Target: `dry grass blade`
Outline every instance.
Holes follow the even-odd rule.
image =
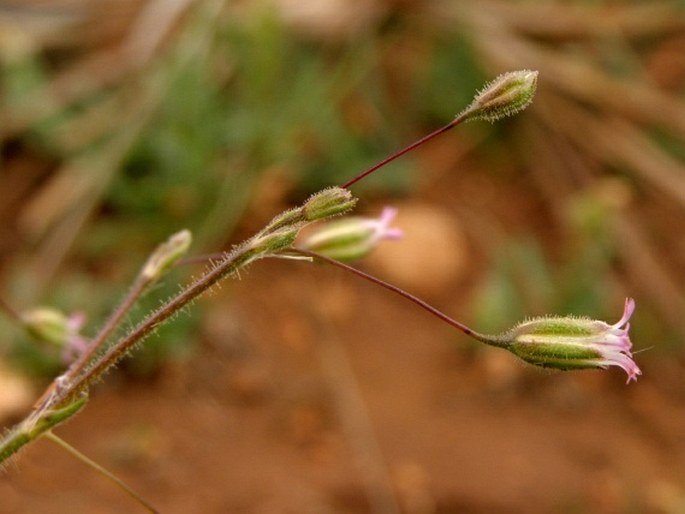
[[[551,85],[562,92],[601,110],[609,110],[618,114],[635,119],[643,123],[659,125],[672,132],[675,136],[685,140],[685,105],[680,99],[656,89],[650,83],[632,78],[611,76],[585,55],[580,56],[573,52],[555,50],[525,39],[514,31],[506,17],[506,13],[494,9],[485,11],[475,4],[460,5],[464,9],[444,9],[440,11],[441,17],[435,22],[442,25],[463,22],[469,23],[468,30],[474,35],[473,42],[484,61],[495,69],[515,69],[524,66],[538,70],[545,80],[541,90]]]
[[[605,164],[624,166],[628,168],[665,196],[673,198],[681,207],[685,208],[685,165],[654,144],[646,135],[629,122],[616,117],[602,119],[586,110],[562,98],[552,94],[548,94],[540,99],[538,113],[548,127],[554,126],[564,130],[565,136],[584,151],[601,159]]]
[[[142,116],[114,137],[102,151],[95,155],[81,159],[75,168],[72,163],[67,163],[63,169],[64,175],[58,174],[49,188],[44,190],[29,207],[20,221],[28,232],[32,232],[36,237],[45,236],[39,247],[34,254],[28,266],[35,271],[32,288],[27,286],[23,292],[26,296],[23,300],[30,303],[36,299],[60,266],[82,228],[90,216],[120,165],[122,160],[141,131],[147,118]],[[78,197],[64,204],[60,196],[72,184],[79,193]],[[40,219],[44,212],[54,212],[54,217],[47,219]],[[71,199],[71,193],[67,198]]]
[[[171,59],[177,64],[186,63],[205,50],[211,39],[212,30],[208,30],[223,2],[214,0],[198,5],[197,16],[190,20],[165,58],[153,61],[149,68],[143,68],[117,89],[71,120],[56,138],[63,151],[80,150],[75,156],[64,162],[42,189],[36,193],[19,217],[20,229],[33,240],[43,239],[33,258],[32,268],[38,271],[32,288],[27,288],[25,301],[31,301],[56,271],[128,153],[165,97],[170,71],[167,60]],[[82,94],[93,92],[113,79],[122,78],[121,69],[132,69],[134,61],[128,58],[126,66],[113,66],[118,72],[113,75],[105,75],[105,82],[101,82],[103,76],[95,74],[99,79],[86,81],[86,87],[71,89],[64,102],[51,103],[54,109],[37,109],[43,117],[67,106],[68,102],[81,98]],[[91,76],[90,64],[125,64],[119,61],[108,62],[99,59],[122,59],[121,50],[97,55],[79,63],[76,75],[65,74],[49,85],[51,89],[59,86],[60,79],[70,84],[83,74]],[[156,30],[153,37],[146,40],[147,59],[151,60],[163,37],[182,13],[186,3],[175,3],[174,16],[166,16],[166,31]],[[144,8],[141,12],[142,21],[131,33],[131,41],[136,41],[149,24],[150,11]],[[88,151],[87,145],[95,139],[107,139],[98,151]],[[21,119],[26,123],[35,122],[38,118],[31,114]],[[135,66],[141,66],[145,63],[136,57]],[[9,127],[15,130],[24,126],[20,124]],[[154,3],[147,7],[160,8]],[[131,48],[125,44],[119,48]]]
[[[368,499],[372,512],[388,514],[398,514],[400,510],[386,463],[364,400],[362,392],[356,379],[352,365],[342,343],[333,332],[330,312],[322,304],[321,308],[313,309],[314,301],[303,302],[303,307],[309,312],[316,329],[318,342],[317,348],[322,370],[326,377],[334,396],[336,409],[362,476]]]
[[[522,128],[520,136],[516,138],[520,151],[532,176],[545,200],[548,208],[554,215],[556,220],[560,225],[564,224],[566,217],[566,211],[564,203],[559,201],[560,198],[567,198],[577,190],[577,180],[574,180],[574,169],[584,169],[588,162],[571,146],[565,137],[534,120],[530,119],[521,124]],[[544,166],[539,165],[544,162]]]
[[[136,71],[154,62],[164,39],[168,37],[188,7],[189,0],[157,0],[146,3],[130,24],[126,37],[120,42],[87,52],[57,72],[50,82],[27,97],[20,107],[6,106],[6,111],[0,114],[5,121],[0,131],[0,136],[4,137],[26,130],[38,122],[53,116],[74,104],[100,92],[106,88],[118,85]],[[80,13],[80,24],[87,24],[83,18],[90,14],[89,24],[100,23],[106,10],[84,9]],[[42,43],[48,45],[49,41],[33,37],[33,45]],[[42,12],[39,6],[30,11],[35,15]],[[15,29],[22,32],[24,26],[20,25]],[[87,38],[87,34],[81,36]]]
[[[478,2],[478,8],[485,12],[491,12],[498,17],[506,19],[510,27],[531,36],[555,40],[603,38],[612,33],[618,33],[629,38],[637,38],[657,35],[685,29],[685,19],[679,9],[670,1],[654,1],[643,4],[619,4],[608,7],[599,6],[587,7],[557,2],[542,3],[536,2],[515,2],[492,0]],[[611,31],[607,32],[607,27],[612,27]]]
[[[533,152],[525,151],[522,155],[528,155],[531,172],[547,200],[550,210],[555,213],[558,221],[562,224],[567,216],[566,203],[558,201],[576,194],[592,184],[601,174],[599,163],[613,156],[603,151],[595,152],[598,147],[591,146],[595,135],[571,130],[557,136],[548,124],[540,127],[528,122],[526,132],[535,143]],[[685,308],[685,298],[676,275],[659,256],[659,250],[646,234],[635,216],[622,209],[613,211],[611,226],[612,233],[631,282],[645,293],[671,326],[681,333],[685,333],[685,325],[682,320],[682,313]],[[579,180],[568,180],[574,173],[572,169],[574,161],[585,170],[584,176],[576,175]],[[572,140],[584,153],[577,153],[567,144]],[[554,123],[556,127],[568,128],[572,125]],[[590,158],[595,160],[594,173],[586,170],[593,167]],[[578,138],[569,138],[570,133],[584,135]],[[603,130],[609,130],[612,126],[599,124]],[[551,148],[550,133],[557,144]],[[564,122],[569,122],[572,116],[563,116]],[[545,162],[544,170],[539,168],[538,162]],[[567,146],[566,151],[559,152],[561,146]],[[540,112],[549,112],[543,108]]]
[[[679,283],[673,280],[673,274],[668,272],[659,251],[654,248],[635,217],[627,213],[623,213],[615,222],[614,229],[622,251],[622,255],[630,276],[639,287],[649,295],[651,301],[663,314],[669,325],[677,329],[681,335],[685,335],[685,321],[682,316],[685,311],[685,297]]]

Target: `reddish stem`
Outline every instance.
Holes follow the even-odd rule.
[[[481,342],[494,346],[505,346],[503,342],[496,336],[491,336],[483,334],[473,330],[464,324],[452,318],[423,300],[400,288],[365,272],[339,261],[330,258],[316,252],[297,248],[295,251],[299,254],[314,258],[320,260],[354,274],[370,282],[389,290],[410,301],[465,334]]]
[[[465,121],[466,118],[463,114],[458,116],[446,125],[432,132],[411,144],[397,151],[343,184],[339,187],[346,189],[361,180],[375,171],[432,139]]]

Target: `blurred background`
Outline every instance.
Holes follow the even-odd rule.
[[[42,304],[88,315],[84,334],[92,334],[123,295],[148,253],[171,233],[186,227],[194,233],[194,256],[229,248],[263,226],[272,216],[325,186],[340,184],[388,154],[452,119],[484,83],[505,71],[527,68],[541,72],[533,107],[495,125],[477,122],[462,126],[354,186],[360,213],[374,216],[386,205],[398,206],[405,239],[387,243],[359,266],[423,298],[482,332],[498,332],[531,315],[571,313],[616,322],[628,295],[637,300],[631,335],[644,376],[628,387],[620,370],[556,373],[529,367],[505,352],[478,346],[406,302],[338,270],[297,262],[261,261],[176,319],[94,390],[88,408],[57,433],[129,483],[163,512],[309,513],[685,513],[685,227],[685,5],[682,1],[366,0],[274,1],[164,0],[7,0],[0,2],[0,299],[16,312]],[[0,512],[135,512],[136,506],[111,484],[48,442],[37,442],[0,476]],[[8,426],[20,419],[61,366],[59,351],[35,345],[4,315],[0,321],[0,424]],[[131,313],[127,327],[201,271],[202,265],[179,267]]]

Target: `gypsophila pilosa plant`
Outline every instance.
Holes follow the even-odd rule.
[[[86,404],[90,387],[139,346],[158,328],[223,279],[234,275],[254,261],[271,257],[309,260],[331,264],[379,285],[414,303],[463,333],[482,343],[507,350],[530,364],[564,370],[619,367],[626,372],[629,381],[636,380],[641,371],[632,359],[632,346],[628,333],[630,319],[636,303],[627,298],[623,315],[614,325],[586,318],[551,316],[526,321],[499,335],[482,334],[451,318],[410,293],[346,264],[368,255],[382,240],[400,238],[402,233],[391,225],[397,211],[387,207],[378,219],[347,216],[358,203],[349,188],[387,164],[441,134],[467,121],[480,119],[492,122],[525,109],[532,101],[537,84],[537,71],[523,70],[503,74],[478,93],[471,104],[446,125],[393,154],[339,186],[325,189],[313,195],[300,206],[278,214],[260,231],[228,252],[211,258],[209,266],[201,276],[181,288],[179,292],[121,337],[111,338],[135,302],[183,258],[191,245],[191,234],[186,230],[176,233],[154,251],[142,267],[125,297],[93,338],[88,340],[79,333],[83,322],[82,315],[66,316],[52,308],[38,308],[18,313],[4,302],[0,302],[0,310],[19,323],[31,336],[62,348],[63,359],[69,363],[66,370],[53,381],[36,403],[28,416],[5,434],[0,444],[0,464],[15,455],[22,447],[42,437],[50,439],[109,477],[147,509],[154,512],[154,508],[115,477],[55,435],[53,429],[79,412]],[[303,228],[315,222],[326,222],[303,240],[298,242],[298,235]]]

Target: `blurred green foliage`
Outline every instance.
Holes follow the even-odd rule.
[[[195,233],[195,251],[215,251],[226,244],[248,205],[261,177],[275,166],[286,174],[299,198],[326,186],[342,182],[364,167],[374,163],[399,143],[404,127],[394,127],[383,113],[373,119],[381,125],[363,126],[347,113],[349,102],[360,104],[360,109],[390,110],[379,66],[376,34],[340,47],[322,47],[293,39],[269,11],[260,11],[243,23],[196,18],[194,30],[215,30],[209,45],[189,60],[181,57],[190,50],[181,41],[143,73],[143,81],[162,76],[164,95],[104,189],[99,205],[97,219],[79,239],[70,265],[95,266],[96,274],[87,279],[74,268],[60,275],[42,302],[78,309],[81,299],[88,298],[89,334],[95,329],[124,292],[123,283],[133,275],[152,246],[183,225]],[[60,160],[81,159],[104,154],[116,133],[128,130],[126,126],[113,126],[110,133],[93,139],[84,147],[63,147],[59,136],[81,121],[79,117],[114,93],[105,89],[71,104],[32,124],[26,135],[37,143],[37,149]],[[21,101],[50,83],[41,54],[32,54],[3,68],[3,101],[21,113]],[[134,366],[138,369],[151,369],[168,354],[178,353],[183,344],[191,343],[195,323],[184,317],[146,345]],[[12,354],[35,370],[52,373],[59,364],[57,355],[43,355],[20,337]],[[371,179],[366,187],[388,189],[405,188],[411,161],[395,164],[392,171]],[[172,291],[157,290],[140,302],[131,318],[146,312]],[[22,274],[15,275],[13,289],[21,289]]]
[[[41,118],[16,137],[32,141],[36,149],[60,163],[86,162],[85,169],[104,185],[97,200],[94,221],[79,235],[67,265],[40,301],[69,309],[88,308],[91,333],[123,294],[125,286],[154,245],[181,227],[189,228],[195,236],[194,252],[209,252],[228,247],[264,181],[273,174],[286,179],[283,202],[296,201],[325,186],[339,184],[401,146],[454,116],[491,75],[476,33],[457,28],[429,30],[414,21],[412,11],[344,41],[315,42],[284,27],[272,11],[260,7],[240,18],[205,16],[198,7],[154,60],[116,85],[107,85]],[[601,203],[580,194],[568,222],[572,240],[564,242],[565,251],[550,251],[537,233],[525,232],[494,242],[487,270],[473,301],[476,326],[484,331],[504,329],[523,317],[551,312],[614,315],[604,307],[615,302],[614,269],[619,251],[604,222],[611,216]],[[111,176],[91,165],[93,156],[107,158],[110,146],[130,129],[120,119],[86,139],[82,146],[64,145],[62,139],[87,114],[120,93],[124,121],[142,119],[140,132],[133,134]],[[53,62],[37,53],[1,63],[2,106],[16,112],[36,107],[27,104],[33,93],[50,84]],[[355,193],[399,196],[410,192],[415,161],[410,155],[369,178]],[[139,368],[150,369],[168,353],[182,354],[184,345],[191,344],[196,323],[184,316],[150,343]],[[514,120],[497,125],[473,155],[509,162],[517,158],[505,136]],[[600,60],[612,75],[632,74],[634,61],[627,61],[619,42],[603,48]],[[176,287],[151,292],[140,304],[132,318],[154,307]],[[387,62],[402,61],[401,42],[410,40],[418,49],[415,63],[393,68]],[[651,137],[682,158],[678,138],[654,129]],[[17,351],[42,370],[47,365],[18,342]],[[23,276],[33,271],[24,269],[12,274],[12,289],[22,289]],[[146,105],[125,99],[142,97],[146,86],[153,91]],[[581,47],[570,41],[565,47],[579,53]],[[540,194],[526,185],[531,195]]]

